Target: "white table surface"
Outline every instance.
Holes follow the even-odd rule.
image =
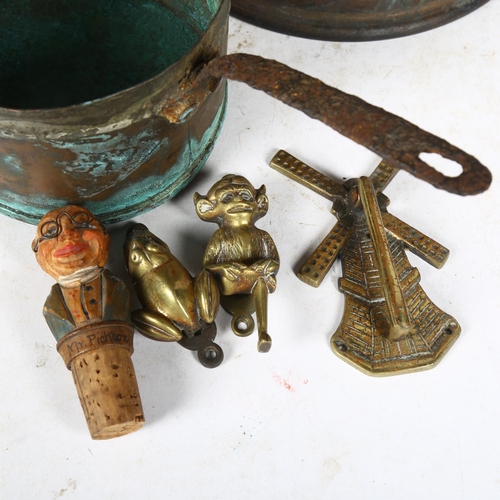
[[[421,271],[423,288],[436,304],[459,320],[463,331],[459,339],[436,369],[382,379],[366,376],[335,356],[328,343],[342,316],[343,298],[337,286],[341,266],[336,265],[318,289],[307,287],[293,273],[334,224],[328,202],[268,167],[269,159],[282,147],[314,167],[338,179],[370,174],[379,158],[329,128],[242,84],[229,82],[229,107],[223,131],[202,173],[174,200],[136,219],[168,243],[173,253],[194,273],[200,269],[203,248],[216,227],[198,220],[192,201],[194,190],[203,193],[225,173],[245,174],[257,187],[265,183],[270,200],[269,214],[257,224],[272,234],[282,257],[277,292],[269,297],[269,327],[274,343],[269,354],[258,354],[255,335],[239,339],[230,330],[228,314],[219,313],[217,340],[226,353],[223,365],[211,371],[201,366],[193,354],[176,344],[155,343],[137,334],[133,358],[147,422],[138,433],[103,442],[91,441],[71,376],[56,351],[54,340],[40,312],[53,281],[40,270],[30,249],[35,227],[0,217],[0,315],[2,319],[1,380],[1,498],[11,499],[276,499],[500,499],[500,256],[500,191],[497,176],[500,153],[498,118],[500,111],[500,1],[493,0],[475,12],[444,27],[410,37],[370,43],[332,43],[294,38],[265,31],[231,18],[229,52],[247,52],[276,59],[401,116],[469,152],[491,169],[495,180],[487,193],[465,198],[440,191],[402,171],[385,191],[392,201],[389,211],[451,249],[451,257],[440,271],[411,255],[410,260]],[[121,248],[127,223],[110,226],[114,244],[108,267],[123,278],[125,274]]]

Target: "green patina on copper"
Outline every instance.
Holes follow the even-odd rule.
[[[154,76],[181,58],[198,40],[194,25],[190,26],[180,17],[153,0],[49,0],[39,1],[17,0],[3,0],[0,5],[0,16],[2,27],[0,31],[0,65],[2,72],[0,83],[0,106],[19,109],[60,107],[77,104],[106,96],[128,88]],[[201,27],[205,27],[208,21],[202,17],[198,20]]]
[[[225,0],[5,0],[0,3],[0,180],[0,213],[34,224],[50,209],[70,203],[80,204],[89,208],[104,222],[116,222],[148,210],[169,199],[188,183],[203,165],[211,150],[223,122],[225,107],[225,85],[199,100],[199,108],[180,123],[170,123],[162,113],[164,99],[176,93],[182,81],[206,61],[226,52],[229,1]]]
[[[95,148],[94,154],[89,144],[77,145],[63,141],[53,141],[53,146],[78,152],[80,156],[80,166],[58,165],[62,168],[72,169],[70,176],[74,182],[74,188],[77,193],[73,199],[93,212],[99,214],[99,218],[104,224],[112,223],[127,219],[151,209],[172,198],[192,180],[205,163],[212,150],[222,127],[227,107],[227,99],[225,98],[213,122],[199,139],[192,136],[187,136],[174,165],[165,172],[156,175],[142,176],[132,182],[122,182],[120,189],[113,189],[98,180],[103,171],[110,166],[117,172],[117,182],[126,180],[141,163],[148,160],[160,147],[168,151],[169,141],[168,137],[156,138],[146,131],[134,138],[134,145],[129,141],[121,141],[123,148],[121,152],[106,150],[106,141]],[[0,202],[0,213],[36,225],[46,212],[46,196],[33,193],[27,196],[4,190]],[[22,175],[14,158],[5,156],[0,153],[0,164],[10,162],[11,174]],[[98,201],[91,201],[98,190],[111,189],[111,194]],[[62,197],[52,200],[53,206],[63,206],[70,201],[66,198]],[[97,149],[102,149],[106,160],[92,161],[93,157],[97,157]],[[120,139],[108,138],[109,143]]]

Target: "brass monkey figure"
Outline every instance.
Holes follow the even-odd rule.
[[[268,294],[276,290],[276,277],[279,267],[279,256],[275,245],[270,235],[265,231],[256,227],[254,223],[268,212],[268,201],[263,184],[257,191],[245,177],[230,174],[225,176],[211,187],[206,196],[195,193],[194,200],[197,214],[204,221],[217,223],[220,227],[212,236],[206,248],[203,260],[203,267],[215,277],[221,292],[221,305],[232,317],[232,329],[235,334],[241,336],[250,335],[255,327],[251,314],[255,311],[257,320],[258,336],[258,352],[266,352],[270,351],[272,340],[268,333],[267,314],[267,302]]]

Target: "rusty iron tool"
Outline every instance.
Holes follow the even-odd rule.
[[[445,140],[423,130],[404,119],[356,97],[329,86],[319,80],[276,61],[248,54],[239,53],[215,58],[186,77],[179,91],[163,102],[162,114],[172,122],[180,122],[197,107],[209,90],[217,88],[217,79],[226,78],[246,83],[255,89],[260,90],[320,121],[347,137],[371,150],[392,166],[404,170],[438,188],[460,195],[473,195],[485,191],[490,185],[492,178],[490,171],[475,158]],[[436,153],[461,165],[462,173],[455,177],[446,176],[430,166],[419,157],[423,153]]]

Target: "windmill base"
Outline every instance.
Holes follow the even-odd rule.
[[[413,316],[417,332],[398,342],[390,341],[387,334],[388,330],[384,304],[371,304],[361,299],[348,295],[346,297],[344,316],[349,321],[343,321],[331,339],[332,350],[342,359],[366,374],[374,376],[387,376],[425,370],[436,366],[458,338],[461,328],[455,319],[442,311],[429,300],[419,285],[413,300]]]

